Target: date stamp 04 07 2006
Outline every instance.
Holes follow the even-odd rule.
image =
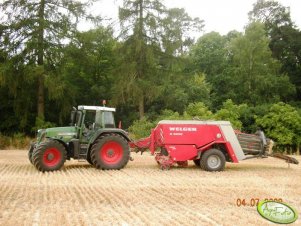
[[[261,199],[258,198],[252,198],[248,199],[244,198],[237,198],[236,201],[236,206],[239,207],[257,207],[258,204]],[[262,199],[262,200],[266,201],[270,201],[283,202],[282,198],[264,198],[266,199]]]

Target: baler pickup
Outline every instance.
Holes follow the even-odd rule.
[[[271,153],[273,154],[269,154],[269,156],[285,160],[287,163],[298,164],[299,164],[299,161],[296,159],[292,157],[285,155],[284,155],[280,153]]]
[[[273,153],[273,146],[274,142],[270,139],[266,138],[263,132],[264,131],[258,131],[254,134],[249,134],[243,133],[239,131],[235,131],[236,134],[239,142],[245,154],[246,155],[247,155],[246,159],[255,158],[263,158],[268,157],[268,156],[285,160],[287,163],[298,164],[300,164],[298,160],[292,157],[279,153]]]

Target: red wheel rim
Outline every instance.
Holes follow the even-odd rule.
[[[54,148],[50,148],[45,151],[43,155],[43,161],[46,166],[51,167],[56,166],[60,161],[62,157],[61,153],[58,149],[53,147]]]
[[[122,146],[117,142],[113,141],[109,141],[102,146],[99,153],[100,155],[101,160],[107,164],[115,164],[119,162],[122,158],[123,150]]]

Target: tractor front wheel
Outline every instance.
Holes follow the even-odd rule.
[[[32,157],[32,159],[33,163],[38,170],[43,172],[47,171],[51,171],[58,170],[62,167],[66,159],[66,151],[64,146],[59,142],[55,140],[48,140],[46,141],[41,143],[37,146],[33,152]]]
[[[220,150],[216,149],[211,149],[204,152],[201,157],[200,164],[201,168],[207,171],[222,171],[224,170],[226,159],[225,161],[225,156]]]
[[[94,165],[93,164],[91,157],[91,153],[92,152],[88,151],[86,161],[87,159],[87,161],[90,165]]]
[[[124,167],[128,162],[130,157],[130,151],[128,143],[123,137],[117,134],[105,134],[97,139],[91,149],[91,159],[93,163],[93,164],[96,168],[105,169],[120,169]]]
[[[33,160],[32,157],[33,151],[35,147],[35,143],[31,143],[28,153],[28,158],[31,164],[33,164]]]

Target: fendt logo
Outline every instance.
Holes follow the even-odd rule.
[[[196,132],[197,130],[197,128],[193,127],[169,127],[169,130],[172,131],[181,131]]]

